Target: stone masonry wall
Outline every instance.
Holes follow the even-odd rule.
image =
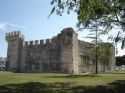
[[[81,57],[86,49],[87,48],[93,44],[82,41],[78,40],[78,34],[74,32],[75,31],[71,28],[67,28],[65,29],[64,29],[56,36],[51,39],[41,40],[29,41],[25,41],[23,35],[19,31],[7,33],[6,36],[6,40],[8,43],[7,59],[7,63],[6,66],[9,71],[28,72],[52,72],[71,73],[76,73],[74,74],[85,72],[93,72],[94,70],[94,63],[89,59],[85,59]],[[110,61],[111,64],[108,64],[113,67],[115,66],[114,57],[115,56],[114,54],[112,58]],[[110,51],[114,53],[114,51],[112,50]],[[87,65],[88,63],[88,67]]]
[[[21,67],[22,72],[55,72],[72,73],[78,73],[77,68],[78,70],[78,65],[74,64],[76,62],[75,55],[73,58],[74,52],[73,53],[74,49],[76,54],[77,52],[76,48],[78,46],[76,41],[78,40],[77,35],[73,30],[72,28],[68,28],[63,30],[62,31],[62,32],[56,36],[51,39],[42,40],[38,41],[39,40],[31,41],[25,41],[23,47]],[[77,62],[78,64],[78,61]]]

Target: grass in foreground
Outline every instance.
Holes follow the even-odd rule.
[[[16,73],[0,71],[0,93],[101,93],[125,93],[125,73],[123,72],[111,73],[99,74],[97,75],[93,74],[75,75],[63,74],[45,73]]]

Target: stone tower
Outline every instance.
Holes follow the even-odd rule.
[[[13,71],[16,72],[20,72],[21,57],[23,42],[23,38],[24,40],[23,35],[22,36],[20,31],[14,31],[16,32],[11,32],[6,34],[6,40],[8,43],[7,58],[7,65],[6,63],[7,70]]]
[[[77,32],[76,34],[72,28],[65,28],[67,29],[63,29],[63,31],[61,33],[60,43],[61,53],[61,59],[60,60],[62,64],[62,68],[64,71],[62,72],[74,73],[78,73],[78,39],[77,35],[78,37]]]

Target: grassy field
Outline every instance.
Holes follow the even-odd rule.
[[[15,73],[3,71],[0,71],[0,93],[101,93],[125,93],[125,72],[121,72],[107,73],[95,75],[96,74],[87,74],[79,75],[63,74],[45,73]]]

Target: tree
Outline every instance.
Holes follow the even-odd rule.
[[[84,60],[87,59],[91,60],[93,62],[93,66],[94,65],[96,70],[95,71],[96,74],[98,74],[98,66],[100,63],[101,69],[102,67],[105,72],[107,66],[109,65],[107,64],[111,64],[109,62],[112,56],[112,54],[110,50],[112,46],[113,45],[109,43],[105,43],[101,42],[103,43],[99,42],[101,43],[98,43],[97,49],[94,44],[90,44],[90,46],[84,47],[86,48],[82,51],[83,53],[84,54],[80,56],[84,58]],[[97,54],[98,56],[96,60],[96,58]]]
[[[80,29],[78,30],[91,29],[96,28],[92,26],[97,22],[99,23],[98,26],[100,26],[102,31],[103,32],[107,32],[117,27],[120,29],[118,30],[120,30],[115,38],[112,39],[117,43],[120,41],[122,41],[121,49],[122,47],[122,50],[125,46],[125,34],[124,36],[125,28],[125,1],[123,0],[52,0],[51,3],[51,4],[53,7],[51,12],[50,15],[56,12],[56,14],[62,16],[62,13],[66,12],[66,10],[69,15],[71,11],[73,11],[77,13],[77,16],[78,20],[77,27]]]
[[[85,38],[90,38],[94,40],[92,42],[94,42],[94,48],[95,48],[94,50],[96,51],[94,53],[95,53],[95,67],[96,67],[96,71],[95,72],[96,72],[96,74],[98,74],[98,39],[99,39],[99,33],[98,32],[99,30],[98,30],[99,28],[98,22],[95,23],[95,24],[93,24],[93,27],[95,27],[90,31],[90,32],[92,32],[92,33],[88,34],[92,36],[89,36]],[[94,29],[94,28],[96,28]],[[95,32],[93,33],[93,32]],[[93,35],[95,35],[93,36]]]
[[[95,68],[96,72],[95,70],[96,74],[98,74],[98,67],[99,61],[98,63],[99,59],[101,63],[101,61],[105,63],[107,62],[105,62],[107,58],[107,60],[109,60],[111,56],[110,54],[110,50],[111,44],[109,43],[103,43],[100,37],[102,35],[104,35],[104,33],[103,33],[99,30],[97,29],[99,29],[98,22],[95,24],[94,24],[96,27],[97,28],[93,30],[93,28],[90,32],[90,34],[85,38],[89,38],[92,39],[92,44],[94,44],[90,47],[92,48],[88,48],[90,49],[86,51],[90,51],[87,53],[92,56],[91,57],[92,59],[91,60],[95,61],[95,65],[96,69]],[[108,57],[106,56],[109,55]],[[85,54],[87,54],[86,52]],[[104,68],[105,70],[105,67]]]
[[[125,65],[125,55],[121,56],[117,56],[116,59],[116,66],[120,66]]]

